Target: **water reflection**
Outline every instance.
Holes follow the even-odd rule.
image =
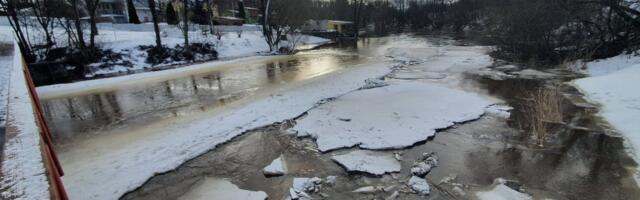
[[[302,54],[281,59],[277,59],[261,64],[255,64],[242,67],[229,67],[203,74],[195,74],[162,82],[143,84],[122,88],[116,88],[112,91],[71,97],[43,100],[46,116],[57,144],[64,144],[83,137],[90,137],[93,132],[113,130],[123,126],[141,126],[162,119],[187,115],[191,113],[207,111],[217,107],[253,94],[258,91],[276,87],[280,85],[312,78],[327,74],[364,61],[358,56],[354,54],[335,52],[330,54]]]

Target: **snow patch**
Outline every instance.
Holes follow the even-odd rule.
[[[601,115],[627,138],[630,143],[635,156],[636,160],[640,160],[640,134],[640,125],[637,123],[640,118],[640,94],[637,87],[637,82],[640,78],[640,63],[632,66],[624,67],[624,69],[599,76],[584,78],[575,81],[575,84],[587,95],[589,99],[602,105]]]
[[[386,173],[395,172],[399,172],[401,168],[401,164],[396,160],[392,154],[362,150],[358,150],[343,155],[333,156],[332,159],[340,164],[346,168],[350,172],[363,172],[375,175],[382,175]]]

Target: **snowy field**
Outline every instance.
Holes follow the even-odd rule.
[[[117,53],[123,53],[131,56],[126,59],[134,64],[133,67],[123,66],[113,66],[112,68],[98,69],[91,75],[107,74],[117,72],[124,72],[149,68],[153,67],[145,61],[147,53],[138,49],[140,45],[155,45],[155,38],[153,30],[145,31],[136,30],[132,31],[119,29],[113,29],[111,30],[103,30],[97,40],[100,46],[105,49],[111,49]],[[195,43],[204,43],[213,44],[218,52],[219,59],[229,59],[257,55],[260,53],[269,51],[269,47],[266,42],[260,31],[225,32],[221,33],[222,37],[218,40],[216,35],[212,35],[200,30],[194,30],[190,32],[190,42]],[[170,47],[183,44],[184,40],[182,34],[178,28],[172,26],[168,26],[164,31],[162,41],[163,45]],[[311,36],[305,36],[301,35],[294,39],[299,42],[295,46],[322,44],[329,42],[329,40]],[[159,66],[173,65],[182,63],[177,62],[160,65]]]
[[[36,121],[33,108],[32,103],[24,75],[22,72],[23,63],[20,56],[2,57],[2,67],[11,69],[2,69],[6,72],[12,72],[7,74],[2,74],[2,81],[8,81],[1,86],[8,87],[8,102],[2,102],[8,104],[6,112],[11,113],[7,118],[7,129],[12,130],[10,135],[2,135],[5,140],[1,157],[2,161],[0,168],[2,176],[2,184],[0,184],[0,199],[5,199],[11,197],[19,197],[16,199],[49,199],[50,195],[48,180],[42,159],[40,131]],[[16,45],[15,52],[19,52]]]
[[[586,64],[588,73],[591,77],[576,80],[575,83],[590,99],[597,103],[601,104],[601,115],[628,139],[630,143],[636,159],[640,161],[640,125],[637,123],[640,118],[640,94],[637,83],[640,78],[640,56],[624,55],[620,55],[612,58],[590,62]]]

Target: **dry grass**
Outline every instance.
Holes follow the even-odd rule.
[[[523,106],[524,116],[526,123],[528,123],[525,130],[527,130],[535,140],[539,146],[543,146],[549,130],[549,124],[563,123],[562,99],[558,91],[545,88],[541,88],[534,91],[527,97]]]

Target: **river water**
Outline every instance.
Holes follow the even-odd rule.
[[[88,137],[99,132],[107,132],[124,127],[139,126],[144,126],[162,119],[175,118],[211,110],[223,106],[228,103],[279,87],[334,72],[367,61],[354,52],[347,50],[326,49],[289,56],[268,59],[262,63],[250,63],[245,65],[225,67],[219,67],[212,71],[175,78],[165,81],[139,84],[123,87],[116,87],[106,91],[43,100],[42,103],[55,140],[58,145],[64,145]]]
[[[490,115],[440,131],[428,141],[403,150],[394,151],[403,153],[402,171],[394,176],[373,177],[361,174],[349,174],[330,159],[330,155],[314,151],[315,145],[312,140],[294,138],[283,133],[287,124],[256,129],[182,165],[175,170],[153,177],[141,187],[125,195],[122,199],[176,199],[203,180],[209,178],[226,178],[243,189],[265,191],[271,199],[282,199],[286,196],[293,177],[338,175],[339,184],[322,190],[330,199],[384,199],[391,193],[356,194],[351,191],[360,187],[372,185],[394,185],[402,190],[412,164],[423,152],[438,152],[441,165],[428,176],[433,191],[429,199],[475,199],[473,192],[487,190],[496,178],[514,180],[536,198],[569,199],[634,199],[640,195],[640,191],[632,176],[637,165],[626,153],[622,139],[595,116],[596,110],[576,104],[569,97],[581,96],[574,88],[564,85],[565,79],[545,80],[514,79],[495,80],[474,76],[463,76],[473,89],[503,100],[514,108],[512,116],[506,119]],[[378,53],[387,49],[390,43],[397,43],[396,36],[362,42],[359,49],[335,47],[308,51],[290,56],[275,57],[260,63],[235,64],[200,73],[177,77],[164,81],[143,83],[112,88],[106,91],[84,93],[48,99],[42,101],[58,150],[73,149],[75,143],[100,134],[110,134],[121,129],[146,126],[165,119],[182,118],[217,109],[235,101],[249,101],[255,95],[320,76],[330,76],[357,64],[373,63],[385,58]],[[524,96],[539,90],[560,91],[563,112],[561,117],[569,125],[559,125],[542,148],[525,133],[532,123],[527,121],[533,114],[526,111]],[[291,174],[281,177],[267,178],[262,175],[261,169],[283,153],[287,156]],[[419,41],[451,45],[452,40],[420,37]],[[399,199],[424,199],[405,191],[400,194]],[[456,193],[456,188],[463,188],[464,194]],[[440,183],[444,178],[453,180]]]

